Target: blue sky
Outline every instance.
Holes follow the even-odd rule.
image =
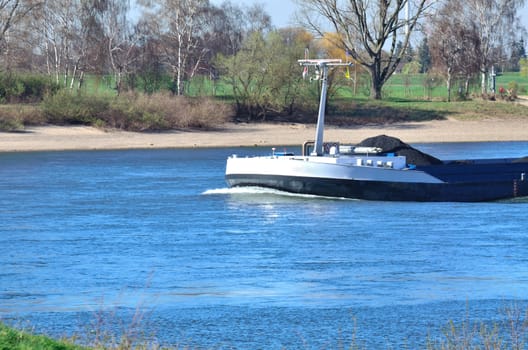
[[[273,24],[277,27],[284,27],[290,25],[290,20],[293,14],[296,10],[297,6],[292,0],[269,0],[265,1],[253,0],[231,0],[232,3],[237,4],[243,4],[250,5],[256,3],[261,4],[269,15],[272,16]],[[218,5],[224,2],[223,0],[211,0],[211,3]]]
[[[267,13],[271,15],[273,23],[276,27],[284,27],[292,24],[292,18],[297,9],[297,5],[295,4],[293,0],[269,0],[265,1],[253,0],[230,0],[234,3],[239,4],[248,4],[259,3],[263,5]],[[528,2],[522,10],[520,14],[524,25],[528,31]],[[221,4],[224,0],[211,0],[212,3],[217,4]]]

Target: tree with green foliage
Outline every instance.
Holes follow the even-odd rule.
[[[414,48],[411,43],[409,43],[406,50],[403,61],[405,62],[403,63],[408,63],[413,61],[415,57],[415,52]]]
[[[424,37],[418,49],[418,62],[420,67],[419,69],[419,73],[427,73],[429,70],[431,66],[431,58],[428,41],[427,37]]]
[[[266,107],[266,99],[269,95],[265,81],[269,68],[270,58],[265,56],[268,52],[266,42],[262,33],[255,32],[245,40],[241,49],[235,55],[229,56],[219,55],[217,63],[222,75],[229,85],[231,85],[236,107],[237,115],[246,114],[248,117],[248,121],[255,116],[262,115],[262,119],[265,119]]]
[[[259,32],[253,32],[245,41],[237,54],[230,56],[218,56],[217,63],[225,80],[232,88],[237,114],[246,116],[248,121],[256,119],[265,120],[269,114],[293,113],[298,97],[303,91],[300,86],[301,78],[300,69],[295,69],[298,65],[297,60],[303,56],[305,43],[298,40],[288,42],[286,32],[273,31],[266,35]]]
[[[524,45],[524,41],[521,37],[521,39],[512,43],[510,58],[508,64],[508,70],[513,71],[519,71],[520,69],[520,60],[524,57],[526,57],[526,53]]]
[[[528,58],[524,57],[522,58],[521,58],[519,62],[520,68],[520,75],[523,77],[528,77]]]
[[[149,95],[160,90],[163,87],[167,88],[170,84],[169,77],[165,71],[160,53],[160,48],[161,43],[157,40],[151,37],[148,28],[143,28],[140,32],[140,36],[138,46],[138,56],[135,65],[134,73],[130,76],[134,81],[129,83]]]
[[[410,62],[413,61],[414,57],[414,49],[410,43],[409,44],[406,49],[404,48],[403,43],[402,41],[398,41],[395,52],[397,56],[402,55],[403,55],[402,63],[405,64]]]
[[[411,95],[412,76],[419,74],[419,64],[417,61],[413,60],[408,62],[403,65],[402,72],[402,77],[404,88],[404,93],[406,97],[410,97]]]

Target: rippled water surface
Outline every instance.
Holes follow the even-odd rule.
[[[13,153],[0,153],[0,319],[13,324],[30,324],[37,330],[54,336],[88,334],[95,327],[117,330],[131,329],[141,314],[140,331],[165,345],[247,349],[268,348],[334,348],[354,342],[373,348],[423,347],[428,337],[438,337],[449,320],[493,322],[506,318],[504,308],[526,309],[528,284],[528,200],[493,203],[399,203],[330,199],[290,195],[257,189],[227,189],[224,180],[225,158],[231,154],[248,155],[269,153],[269,148]],[[528,155],[528,142],[505,143],[433,144],[418,145],[422,150],[445,159]]]

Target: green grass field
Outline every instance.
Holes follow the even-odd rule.
[[[447,91],[445,80],[440,77],[432,77],[425,74],[403,74],[399,73],[393,75],[385,85],[383,91],[384,99],[396,99],[400,98],[420,100],[438,100],[443,101],[447,100]],[[196,76],[192,81],[186,82],[185,88],[187,96],[213,96],[219,98],[230,98],[232,93],[231,87],[226,84],[221,80],[212,80],[205,76]],[[90,75],[85,78],[83,89],[89,93],[116,94],[115,81],[112,76],[96,76]],[[357,77],[356,94],[352,93],[354,84],[352,80],[347,81],[339,93],[340,97],[350,97],[356,99],[367,99],[369,92],[369,77],[364,74]],[[496,88],[502,87],[507,88],[513,82],[517,83],[519,95],[527,94],[528,88],[528,77],[523,77],[517,72],[507,72],[496,76]],[[470,85],[470,94],[480,95],[480,79],[473,79]],[[463,82],[455,80],[452,87],[453,96],[455,96]],[[170,77],[164,77],[161,86],[167,89],[170,85]]]

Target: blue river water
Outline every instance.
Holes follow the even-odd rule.
[[[508,322],[508,309],[525,311],[528,305],[528,200],[487,203],[411,203],[377,202],[297,196],[260,189],[227,189],[224,179],[225,160],[230,154],[247,155],[270,153],[269,148],[221,148],[215,149],[0,153],[0,321],[32,329],[53,336],[88,336],[104,332],[134,332],[139,338],[152,339],[164,346],[233,349],[301,349],[343,348],[355,343],[369,349],[424,348],[428,339],[440,339],[449,321],[496,323]],[[443,159],[528,156],[528,142],[448,143],[414,145],[422,150]]]

